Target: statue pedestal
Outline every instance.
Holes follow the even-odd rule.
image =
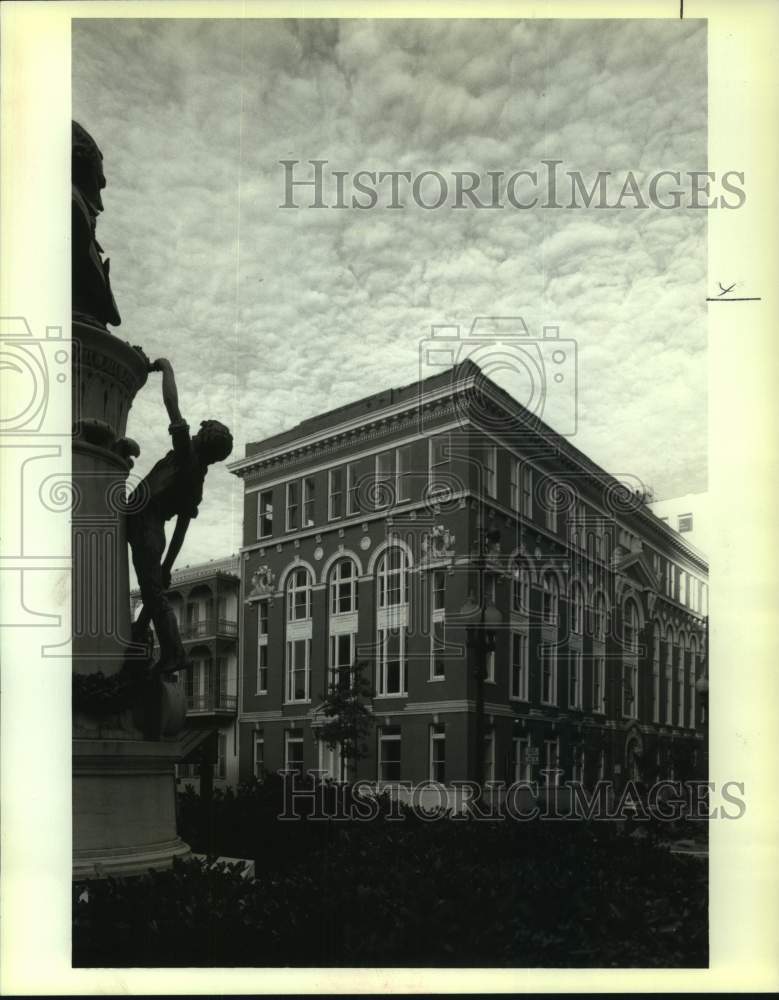
[[[191,850],[176,834],[174,763],[181,757],[181,746],[176,742],[123,739],[73,739],[73,809],[74,833],[73,877],[77,879],[145,873],[148,869],[170,867],[174,858],[188,856]]]
[[[125,438],[127,419],[134,396],[147,379],[147,362],[141,353],[88,319],[74,319],[73,423],[72,476],[74,499],[72,517],[73,565],[73,673],[80,675],[79,683],[99,673],[116,681],[131,640],[128,555],[125,525],[125,486],[137,445]],[[175,735],[182,730],[185,714],[183,691],[169,684],[131,694],[129,704],[112,714],[95,699],[85,708],[74,692],[73,741],[73,878],[136,874],[171,865],[174,858],[188,855],[189,849],[176,834],[175,765],[183,750]]]

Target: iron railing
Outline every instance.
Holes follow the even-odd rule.
[[[237,637],[238,627],[237,621],[223,618],[206,618],[199,620],[183,623],[180,627],[180,636],[186,640],[216,636]]]
[[[237,696],[220,693],[208,694],[186,695],[187,711],[209,712],[218,711],[235,711],[237,708]]]

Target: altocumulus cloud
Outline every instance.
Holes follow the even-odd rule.
[[[433,323],[469,324],[475,315],[522,315],[533,334],[550,322],[577,341],[580,365],[580,427],[575,443],[611,471],[639,476],[662,496],[705,487],[705,212],[646,210],[425,211],[410,204],[403,210],[283,210],[283,159],[325,159],[333,170],[476,171],[538,169],[541,158],[561,159],[563,170],[633,172],[640,179],[663,169],[706,170],[706,41],[704,21],[156,20],[88,20],[73,25],[73,111],[103,147],[108,184],[98,237],[112,261],[112,278],[124,323],[117,334],[173,362],[179,379],[183,411],[193,426],[211,415],[231,424],[239,456],[245,444],[384,386],[412,381],[418,374],[418,345]],[[179,563],[221,556],[240,545],[241,494],[239,481],[220,468],[210,471],[200,516],[191,529]],[[132,410],[129,430],[143,448],[135,471],[142,475],[169,446],[158,376],[151,377]]]

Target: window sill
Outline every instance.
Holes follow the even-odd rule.
[[[404,693],[396,693],[378,694],[374,696],[373,700],[386,700],[401,699],[409,697],[407,692],[406,692]]]
[[[445,676],[439,676],[435,677],[429,677],[428,679],[428,683],[436,683],[441,682],[445,680]]]
[[[306,699],[296,700],[293,701],[286,700],[282,702],[282,706],[291,706],[300,705],[311,704],[311,698]]]

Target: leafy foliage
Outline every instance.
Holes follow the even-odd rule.
[[[367,756],[368,752],[367,739],[374,718],[366,704],[367,699],[372,698],[374,693],[371,685],[365,676],[366,663],[359,662],[350,667],[339,670],[336,680],[324,696],[320,711],[328,720],[319,728],[319,739],[332,749],[339,747],[343,770],[348,762],[354,762]]]
[[[425,820],[403,809],[401,819],[389,820],[389,800],[380,800],[380,817],[370,822],[311,819],[279,820],[281,788],[277,778],[215,799],[216,842],[224,855],[257,859],[256,881],[247,881],[229,867],[213,870],[195,860],[176,864],[172,870],[124,880],[94,881],[74,888],[74,966],[263,966],[702,967],[707,963],[707,866],[699,859],[674,855],[648,837],[632,837],[612,823]],[[190,791],[181,800],[182,833],[196,851],[206,841],[200,799]]]

